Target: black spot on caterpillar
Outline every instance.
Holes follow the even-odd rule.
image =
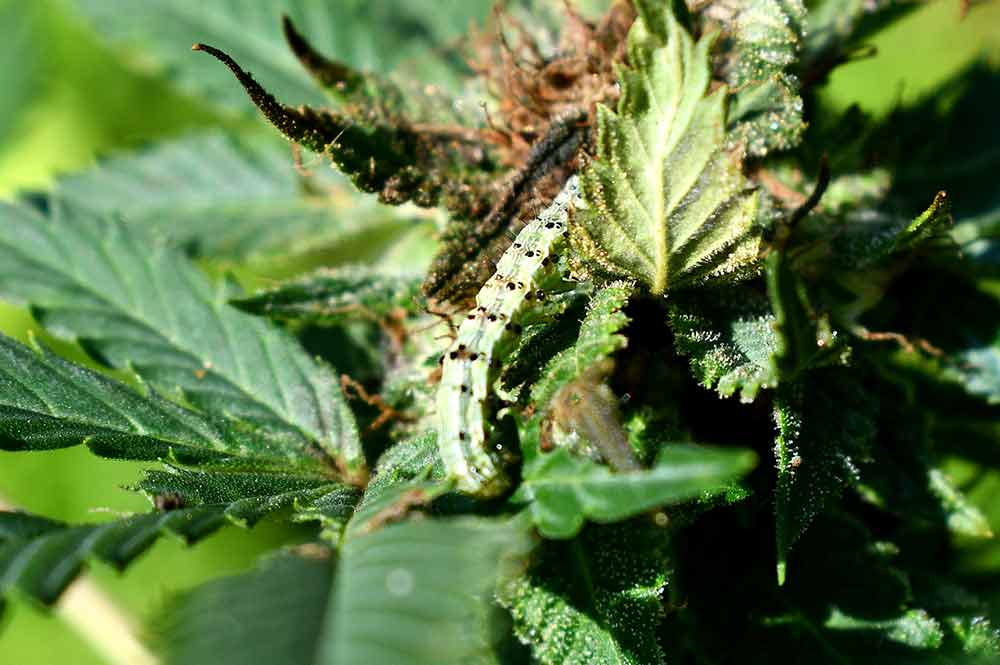
[[[496,452],[488,449],[490,404],[495,396],[491,391],[497,365],[495,355],[506,339],[520,332],[521,327],[516,321],[533,302],[526,295],[538,291],[538,285],[558,279],[558,268],[550,263],[543,265],[543,259],[563,240],[561,232],[567,222],[569,206],[581,204],[576,178],[572,177],[548,208],[521,230],[517,237],[517,245],[509,248],[499,260],[495,279],[488,279],[477,295],[473,318],[465,318],[459,328],[457,337],[444,362],[437,394],[437,406],[439,419],[438,446],[449,475],[456,479],[460,490],[483,496],[495,496],[505,489],[506,483]]]

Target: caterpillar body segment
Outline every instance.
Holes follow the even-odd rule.
[[[461,322],[456,339],[443,358],[442,375],[436,399],[439,420],[438,443],[441,455],[449,475],[455,479],[461,491],[485,497],[501,494],[508,485],[499,457],[490,444],[490,403],[494,400],[493,387],[498,360],[514,344],[525,315],[545,296],[547,289],[562,281],[554,255],[563,244],[570,208],[582,206],[575,175],[569,181],[550,206],[523,228],[498,262],[495,272],[476,295],[476,305]]]

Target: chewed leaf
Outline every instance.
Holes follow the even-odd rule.
[[[600,270],[641,280],[653,294],[713,277],[744,270],[757,261],[759,239],[753,234],[757,196],[748,190],[737,160],[725,150],[726,136],[725,88],[706,95],[711,78],[709,59],[712,37],[704,37],[696,43],[670,13],[662,13],[663,25],[647,25],[644,17],[636,21],[629,34],[629,66],[620,72],[622,93],[616,112],[599,105],[597,113],[597,157],[581,174],[581,189],[590,208],[575,216],[572,231],[574,246]]]

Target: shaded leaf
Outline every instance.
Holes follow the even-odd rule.
[[[772,357],[777,351],[779,341],[769,303],[759,292],[743,286],[697,293],[699,298],[687,297],[673,298],[669,304],[670,312],[669,319],[678,353],[689,357],[692,371],[699,383],[706,388],[715,388],[720,396],[728,397],[739,391],[741,402],[752,402],[761,388],[776,387],[778,378],[772,363]]]
[[[500,596],[502,604],[512,612],[516,636],[531,647],[535,660],[543,665],[659,665],[667,662],[658,640],[659,626],[663,617],[662,596],[667,584],[666,532],[650,524],[632,522],[614,525],[587,526],[575,540],[545,542],[530,572],[506,584]]]
[[[40,322],[57,334],[79,339],[96,358],[113,367],[131,367],[158,389],[186,398],[202,409],[242,421],[295,461],[322,450],[354,472],[365,467],[354,420],[342,397],[331,370],[308,356],[288,334],[226,304],[231,295],[226,284],[211,285],[193,266],[138,227],[107,220],[71,206],[55,206],[48,218],[24,206],[4,205],[0,211],[6,230],[0,245],[0,295],[32,305]]]
[[[858,382],[839,368],[810,373],[810,379],[799,383],[783,385],[775,395],[774,416],[778,431],[774,449],[777,472],[775,499],[778,580],[781,585],[786,576],[788,552],[816,516],[824,511],[845,487],[858,481],[858,463],[866,457],[876,434],[877,404]]]
[[[696,43],[669,12],[663,12],[664,25],[649,25],[639,18],[629,32],[629,68],[620,72],[622,92],[616,112],[597,106],[597,157],[581,174],[581,187],[589,208],[574,217],[573,238],[576,249],[606,272],[638,278],[654,293],[744,269],[756,260],[759,240],[752,235],[757,195],[748,193],[736,159],[725,152],[725,88],[706,95],[711,75],[708,59],[712,39],[706,37]]]
[[[546,538],[570,538],[578,533],[585,520],[603,523],[619,521],[656,507],[706,496],[724,489],[726,483],[750,471],[755,463],[755,456],[747,450],[696,447],[676,444],[664,447],[652,468],[628,473],[613,473],[607,468],[587,459],[575,457],[565,448],[558,448],[549,453],[533,452],[527,455],[522,482],[514,496],[513,501],[527,504],[534,523]]]

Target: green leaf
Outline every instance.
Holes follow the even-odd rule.
[[[547,405],[561,388],[573,382],[589,368],[626,346],[628,340],[619,332],[628,324],[629,319],[622,310],[634,292],[634,284],[619,281],[611,283],[597,291],[591,299],[574,344],[547,361],[539,379],[532,388],[531,401],[539,407]]]
[[[796,384],[785,384],[775,393],[774,416],[778,431],[774,449],[777,474],[775,500],[778,582],[783,585],[786,573],[788,553],[815,517],[829,507],[845,486],[858,482],[858,463],[865,459],[876,434],[877,401],[845,370],[834,368],[810,373],[809,379]]]
[[[669,304],[669,319],[678,353],[688,356],[694,376],[703,387],[716,389],[720,396],[728,397],[739,391],[741,402],[753,402],[761,388],[775,388],[778,378],[772,363],[772,357],[777,351],[779,340],[768,301],[756,290],[743,287],[697,291],[697,297],[674,297]]]
[[[269,141],[242,141],[220,134],[202,134],[165,142],[144,151],[113,157],[86,171],[57,179],[55,197],[100,213],[120,213],[127,222],[148,226],[172,243],[183,247],[188,254],[222,259],[260,261],[341,246],[376,230],[407,225],[407,217],[356,194],[350,184],[327,175],[322,167],[313,178],[297,175],[290,151]]]
[[[490,3],[461,0],[406,2],[398,0],[374,4],[349,0],[333,3],[311,0],[278,0],[264,4],[248,3],[241,0],[220,0],[208,4],[194,0],[149,0],[138,14],[129,0],[75,0],[78,6],[102,36],[116,43],[123,42],[141,50],[135,60],[166,72],[182,89],[198,97],[213,100],[227,109],[247,109],[246,99],[230,86],[224,72],[208,68],[188,51],[192,43],[200,41],[220,46],[253,71],[270,91],[295,103],[321,104],[328,100],[291,52],[282,34],[281,19],[285,13],[333,58],[348,62],[357,69],[373,69],[384,73],[401,67],[408,76],[451,83],[462,62],[452,53],[437,48],[463,33],[470,21],[487,16]]]
[[[452,488],[452,483],[445,479],[444,467],[438,451],[436,432],[429,432],[395,444],[379,459],[374,474],[347,525],[345,537],[351,538],[378,528],[388,522],[401,520],[411,508],[427,505]]]
[[[663,12],[664,25],[650,25],[638,18],[628,35],[629,67],[620,72],[622,92],[616,113],[599,104],[597,112],[597,157],[581,174],[581,186],[589,208],[574,217],[572,236],[576,249],[606,272],[640,279],[654,295],[690,283],[743,270],[757,259],[759,240],[753,234],[757,197],[749,191],[734,157],[725,152],[725,88],[706,95],[711,77],[708,55],[713,40],[706,36],[696,44],[670,13]]]
[[[704,11],[711,27],[723,31],[717,74],[733,91],[729,103],[729,148],[743,147],[750,156],[763,156],[774,150],[786,150],[798,144],[805,129],[798,80],[791,72],[796,64],[805,30],[806,9],[801,0],[725,0],[708,5]]]
[[[11,450],[45,450],[85,444],[94,452],[107,457],[150,460],[170,459],[188,463],[214,464],[231,463],[240,458],[248,458],[264,466],[282,463],[285,457],[280,450],[274,450],[269,441],[249,434],[238,437],[221,423],[172,403],[153,393],[141,394],[125,385],[65,360],[38,346],[34,350],[0,334],[0,448]]]
[[[351,663],[391,663],[398,665],[455,664],[493,662],[490,602],[498,581],[507,574],[508,566],[525,554],[529,541],[524,525],[496,520],[468,518],[449,520],[421,520],[392,525],[346,541],[338,563],[331,609],[327,617],[320,662],[331,665]]]
[[[528,504],[532,520],[546,538],[571,538],[578,533],[586,520],[602,523],[619,521],[659,506],[678,503],[712,494],[723,489],[726,483],[749,472],[755,464],[755,455],[746,450],[677,445],[664,446],[652,468],[628,473],[613,473],[607,468],[587,459],[575,457],[565,448],[558,448],[549,453],[528,452],[522,482],[512,500]]]
[[[351,496],[358,500],[358,490],[332,482],[327,478],[305,475],[292,475],[287,473],[195,471],[168,466],[166,471],[147,471],[136,488],[153,497],[167,498],[184,506],[201,505],[226,505],[224,514],[232,522],[240,526],[251,526],[264,516],[285,508],[294,508],[296,521],[305,521],[299,510],[300,504],[329,501],[333,496],[342,501]]]
[[[337,325],[353,320],[379,322],[398,311],[408,314],[419,312],[420,278],[388,275],[364,266],[348,266],[342,268],[321,270],[262,292],[232,301],[236,307],[252,313],[282,320],[323,325]]]
[[[296,554],[288,552],[267,559],[254,571],[212,581],[172,599],[164,610],[164,615],[154,620],[154,639],[165,665],[303,665],[314,662],[333,577],[333,567],[328,553],[315,548]]]
[[[204,410],[246,423],[293,461],[324,451],[352,472],[360,472],[365,465],[354,420],[341,395],[332,371],[307,355],[288,334],[226,304],[231,295],[225,284],[212,285],[186,260],[141,229],[99,217],[71,206],[55,206],[48,218],[23,206],[0,206],[6,232],[0,242],[0,295],[32,305],[39,321],[54,333],[79,339],[96,358],[113,367],[131,367],[156,388],[186,399]]]
[[[513,614],[515,635],[531,646],[534,657],[541,665],[661,665],[667,662],[658,641],[659,627],[664,615],[662,595],[667,585],[667,532],[651,524],[633,521],[623,524],[587,527],[572,542],[551,541],[544,543],[531,571],[505,585],[500,596],[501,602]]]

